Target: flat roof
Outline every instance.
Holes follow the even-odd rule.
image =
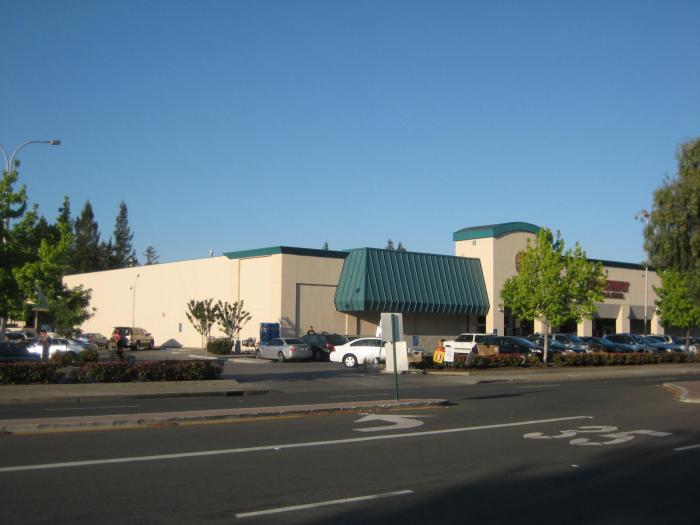
[[[230,259],[237,259],[267,256],[281,254],[285,254],[343,259],[347,257],[348,252],[344,251],[339,251],[282,246],[271,247],[247,250],[227,252],[222,254]]]

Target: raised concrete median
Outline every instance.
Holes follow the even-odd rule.
[[[446,405],[448,401],[444,399],[407,399],[398,401],[374,400],[319,404],[296,405],[191,411],[166,412],[130,414],[91,415],[76,417],[37,418],[0,420],[0,432],[16,434],[78,430],[100,430],[142,427],[187,425],[206,423],[230,422],[246,418],[328,413],[369,411],[408,407],[422,407]]]

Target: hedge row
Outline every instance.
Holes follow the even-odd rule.
[[[568,367],[573,366],[606,366],[696,362],[700,362],[700,356],[674,352],[654,354],[646,353],[567,353],[555,355],[552,361],[554,366]],[[432,357],[426,357],[415,367],[426,369],[456,369],[475,368],[479,369],[509,367],[536,366],[542,366],[541,358],[533,356],[526,357],[521,354],[508,354],[476,355],[459,353],[455,355],[455,362],[441,365],[433,363]]]
[[[142,381],[190,381],[219,379],[223,370],[223,365],[215,361],[192,360],[194,361],[175,361],[141,362],[130,365],[125,362],[98,362],[86,363],[65,373],[58,364],[49,362],[9,363],[0,364],[0,384],[20,384],[68,382],[83,383],[100,383]]]

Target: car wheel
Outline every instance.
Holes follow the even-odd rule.
[[[352,354],[348,354],[343,357],[343,363],[346,367],[351,368],[356,367],[357,365],[357,357]]]
[[[281,363],[285,362],[286,359],[284,353],[280,351],[279,353],[278,351],[278,362]]]
[[[255,354],[256,359],[261,359],[262,357],[260,349],[256,349]]]

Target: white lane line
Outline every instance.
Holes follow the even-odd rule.
[[[294,511],[316,508],[327,506],[350,503],[403,495],[412,494],[413,490],[402,490],[393,492],[349,498],[292,506],[242,513],[235,514],[235,518],[245,518]]]
[[[250,447],[169,454],[104,459],[15,466],[4,467],[0,468],[0,473],[77,467],[150,461],[154,461],[246,453],[264,451],[274,451],[321,446],[329,446],[345,444],[428,436],[473,431],[504,428],[585,419],[593,419],[593,416],[572,416],[568,417],[525,421],[508,423],[417,432],[398,434],[393,434],[331,440]]]
[[[676,448],[672,449],[675,451],[683,451],[693,449],[700,448],[700,444],[696,445],[689,446]]]
[[[82,407],[58,408],[45,408],[44,411],[67,411],[90,410],[113,409],[130,408],[138,408],[142,405],[122,405],[120,406],[104,406]]]
[[[357,394],[353,395],[341,395],[327,396],[330,398],[345,398],[366,397],[388,397],[392,394]]]

